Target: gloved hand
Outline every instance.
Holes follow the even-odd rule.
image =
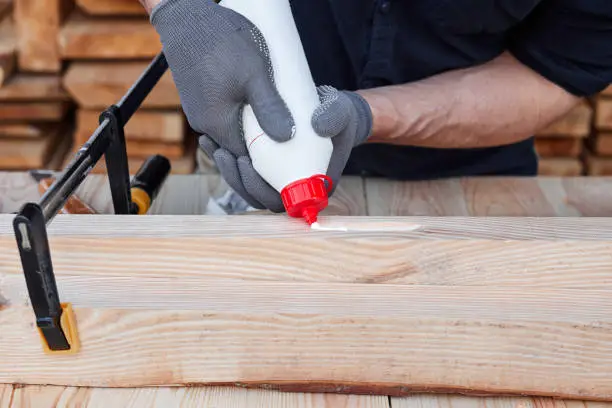
[[[372,114],[369,106],[365,99],[356,93],[347,91],[339,91],[330,86],[322,86],[317,88],[320,104],[313,113],[311,123],[318,136],[331,138],[333,146],[333,151],[327,173],[333,181],[333,194],[353,148],[367,140],[370,135],[372,127]],[[216,144],[210,137],[202,136],[199,140],[202,148],[209,156],[213,157],[224,178],[230,186],[252,206],[259,209],[268,209],[274,212],[282,212],[284,209],[280,194],[261,178],[254,168],[248,155],[236,156]]]
[[[250,104],[260,125],[267,135],[279,142],[290,140],[294,133],[294,122],[290,112],[274,86],[273,71],[265,41],[259,30],[245,17],[210,0],[163,0],[152,10],[150,20],[160,37],[164,53],[181,100],[181,104],[191,127],[217,147],[207,150],[220,166],[221,171],[228,179],[237,192],[255,206],[258,202],[249,198],[247,191],[234,181],[241,176],[235,158],[249,156],[242,134],[241,123],[242,106],[246,103]]]

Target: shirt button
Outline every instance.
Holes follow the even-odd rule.
[[[391,2],[387,0],[386,0],[382,2],[380,6],[380,11],[385,14],[389,12],[391,6]]]

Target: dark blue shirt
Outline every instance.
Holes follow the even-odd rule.
[[[538,73],[575,95],[586,96],[599,92],[612,82],[612,0],[291,0],[294,16],[316,85],[328,84],[347,91],[416,81],[446,71],[469,67],[487,62],[507,51]],[[344,173],[406,179],[423,179],[475,175],[535,175],[537,170],[537,159],[532,138],[519,143],[492,148],[474,149],[439,149],[371,144],[355,147]]]

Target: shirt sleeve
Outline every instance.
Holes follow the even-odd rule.
[[[517,27],[510,40],[508,50],[520,61],[541,75],[574,95],[582,97],[596,94],[612,83],[612,0],[557,0],[555,1],[542,1],[525,21]]]

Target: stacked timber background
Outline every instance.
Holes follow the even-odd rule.
[[[135,81],[151,60],[161,49],[159,38],[140,3],[135,0],[0,0],[0,170],[22,170],[34,168],[61,169],[97,127],[99,114],[108,106],[117,102]],[[558,121],[536,135],[536,149],[541,158],[539,171],[541,175],[573,176],[585,174],[599,175],[612,174],[612,88],[584,102]],[[131,171],[135,170],[148,155],[159,153],[171,158],[174,173],[189,173],[196,170],[195,138],[190,134],[171,75],[167,72],[126,127],[127,147]],[[196,166],[203,172],[211,168],[199,151]],[[95,171],[105,171],[102,160]]]
[[[38,168],[61,169],[98,126],[98,115],[110,105],[117,102],[137,79],[151,60],[161,49],[161,44],[140,3],[133,0],[0,0],[0,170],[19,170]],[[135,171],[148,155],[159,153],[171,159],[174,173],[192,173],[195,168],[195,139],[189,135],[186,120],[181,109],[178,95],[170,74],[166,73],[126,127],[127,147],[131,170]],[[105,172],[104,164],[102,160],[94,171]]]

